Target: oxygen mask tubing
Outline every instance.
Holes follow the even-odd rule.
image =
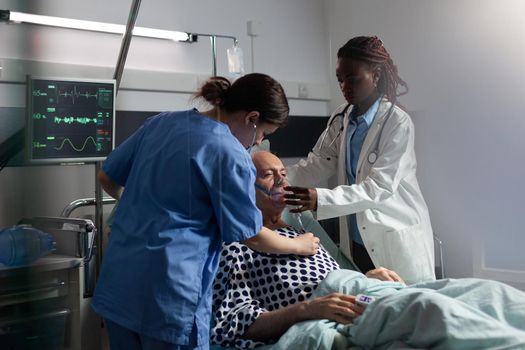
[[[269,197],[272,201],[278,205],[282,205],[284,203],[284,199],[283,199],[285,192],[283,188],[288,185],[284,178],[280,178],[274,185],[270,190],[260,184],[255,183],[255,187],[261,191]],[[303,231],[306,232],[304,225],[301,218],[301,213],[293,213],[299,223],[300,226]],[[294,206],[287,205],[292,209]]]

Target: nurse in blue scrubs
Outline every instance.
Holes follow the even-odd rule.
[[[264,136],[285,125],[288,119],[289,107],[282,86],[268,75],[250,74],[237,79],[232,85],[226,78],[215,77],[204,83],[196,97],[208,101],[213,108],[204,112],[193,110],[162,113],[147,120],[141,128],[108,156],[98,177],[105,191],[119,202],[92,303],[94,310],[106,320],[111,349],[208,349],[212,286],[223,242],[242,241],[253,249],[270,253],[309,255],[316,253],[319,240],[310,233],[291,239],[278,235],[262,226],[262,216],[255,203],[255,169],[246,148],[261,142]]]

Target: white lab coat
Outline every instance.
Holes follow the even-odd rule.
[[[318,199],[317,220],[340,217],[340,248],[347,257],[351,258],[351,244],[346,215],[356,213],[357,224],[365,246],[375,266],[382,266],[395,271],[408,283],[431,280],[435,279],[434,264],[434,246],[432,230],[427,207],[420,190],[416,177],[416,161],[414,147],[414,126],[408,114],[396,106],[381,132],[381,127],[387,116],[391,103],[384,99],[380,103],[378,111],[364,141],[357,165],[356,184],[348,185],[346,171],[346,131],[351,107],[343,117],[337,117],[329,129],[321,148],[322,134],[307,159],[303,159],[287,169],[289,182],[296,186],[312,187],[336,173],[340,185],[333,189],[317,188]],[[373,164],[368,160],[370,153],[377,149],[377,158]],[[333,114],[341,113],[346,105],[341,105]]]

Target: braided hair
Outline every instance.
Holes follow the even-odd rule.
[[[393,62],[389,54],[383,45],[382,41],[376,36],[359,36],[351,39],[337,51],[337,55],[338,59],[343,58],[350,58],[358,60],[368,64],[373,69],[380,67],[381,73],[377,86],[378,92],[384,94],[390,102],[395,103],[398,96],[405,95],[408,91],[408,86],[405,81],[399,77],[397,67]],[[399,85],[404,86],[404,91],[398,92]]]

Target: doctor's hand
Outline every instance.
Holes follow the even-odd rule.
[[[315,188],[308,188],[292,186],[287,186],[283,189],[288,192],[284,195],[286,205],[294,206],[296,207],[290,210],[291,213],[298,213],[309,210],[317,210],[317,192]]]

